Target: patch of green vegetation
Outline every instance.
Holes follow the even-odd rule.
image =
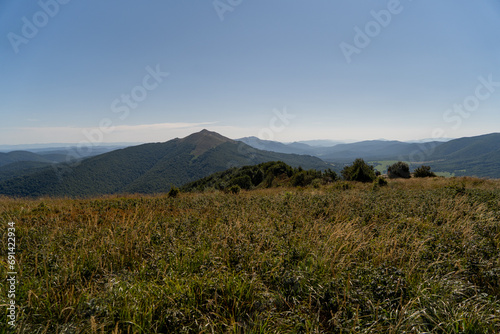
[[[302,187],[314,184],[317,186],[335,181],[338,177],[336,173],[330,169],[323,171],[311,169],[306,171],[300,167],[294,168],[281,161],[273,161],[251,166],[246,166],[238,168],[232,168],[222,172],[215,173],[209,176],[187,184],[182,187],[182,191],[204,191],[208,189],[225,190],[237,185],[239,189],[243,189],[248,190],[258,188],[266,188],[280,186],[289,186]]]
[[[434,172],[437,176],[451,178],[449,177],[454,177],[455,175],[455,173],[445,172]]]
[[[370,161],[369,164],[373,165],[375,169],[376,170],[383,174],[386,174],[387,172],[388,167],[398,162],[398,160],[383,160],[379,161]]]
[[[367,182],[371,182],[376,179],[376,174],[373,166],[366,164],[363,159],[358,158],[351,165],[345,166],[341,172],[343,179],[349,181]]]

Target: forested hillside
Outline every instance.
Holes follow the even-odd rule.
[[[280,160],[295,167],[301,166],[306,169],[325,169],[329,166],[320,159],[310,156],[286,154],[257,150],[243,143],[237,142],[213,132],[205,130],[181,139],[176,139],[163,143],[145,144],[121,149],[86,159],[74,165],[59,164],[19,176],[2,180],[0,184],[0,194],[12,196],[87,196],[118,193],[154,193],[167,192],[172,185],[178,186],[235,166],[251,165],[274,160]]]

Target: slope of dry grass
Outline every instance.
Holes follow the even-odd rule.
[[[235,195],[218,192],[183,194],[179,197],[149,196],[104,197],[87,200],[53,199],[0,199],[1,232],[6,236],[8,220],[16,222],[17,254],[19,277],[16,300],[18,307],[18,333],[374,333],[500,333],[500,182],[468,178],[455,179],[391,180],[388,186],[374,189],[369,185],[340,182],[318,188],[267,189],[245,192]],[[3,276],[6,271],[7,237],[1,239]],[[7,304],[6,281],[1,281],[1,304]],[[4,312],[1,317],[1,327],[7,323]]]

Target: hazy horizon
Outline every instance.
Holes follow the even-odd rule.
[[[82,143],[74,142],[50,142],[48,143],[7,144],[0,144],[0,152],[6,152],[10,150],[43,150],[47,148],[58,148],[60,149],[72,147],[80,147],[86,151],[93,148],[114,147],[125,147],[145,144],[154,142],[102,142],[92,145],[79,145]],[[305,143],[309,145],[318,147],[322,146],[325,147],[334,146],[338,144],[348,144],[369,141],[399,141],[399,140],[384,138],[378,138],[363,140],[338,140],[319,138],[318,139],[285,141],[273,140],[272,141],[285,144],[300,143]],[[400,142],[413,143],[424,143],[434,141],[445,142],[460,138],[424,138],[420,139],[403,141],[402,139]],[[247,138],[260,138],[256,136],[234,137],[225,136],[224,134],[218,133],[232,140],[239,140]],[[184,136],[175,137],[159,142],[165,142],[173,139],[186,137],[194,133],[189,133]],[[487,134],[481,134],[478,136],[491,134],[493,133],[489,133]],[[315,144],[315,142],[323,142],[320,144]],[[204,130],[213,131],[209,129],[202,129]],[[260,139],[266,141],[269,139]]]
[[[380,139],[405,141],[467,137],[497,132],[500,121],[500,42],[500,4],[493,0],[472,3],[467,1],[396,0],[360,2],[244,1],[217,0],[202,3],[151,1],[143,4],[133,1],[81,2],[65,0],[42,0],[28,3],[0,2],[0,146],[65,143],[83,144],[164,142],[177,137],[184,137],[205,128],[233,139],[251,136],[283,142],[315,140],[331,140],[349,142]]]

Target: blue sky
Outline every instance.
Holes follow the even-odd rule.
[[[498,131],[500,123],[500,4],[497,0],[405,0],[375,1],[235,0],[195,1],[151,0],[147,1],[115,0],[42,0],[38,1],[1,1],[0,7],[0,144],[134,142],[156,142],[184,136],[204,128],[210,129],[232,138],[251,136],[283,141],[316,139],[355,140],[380,139],[414,140],[423,138],[471,136]]]

